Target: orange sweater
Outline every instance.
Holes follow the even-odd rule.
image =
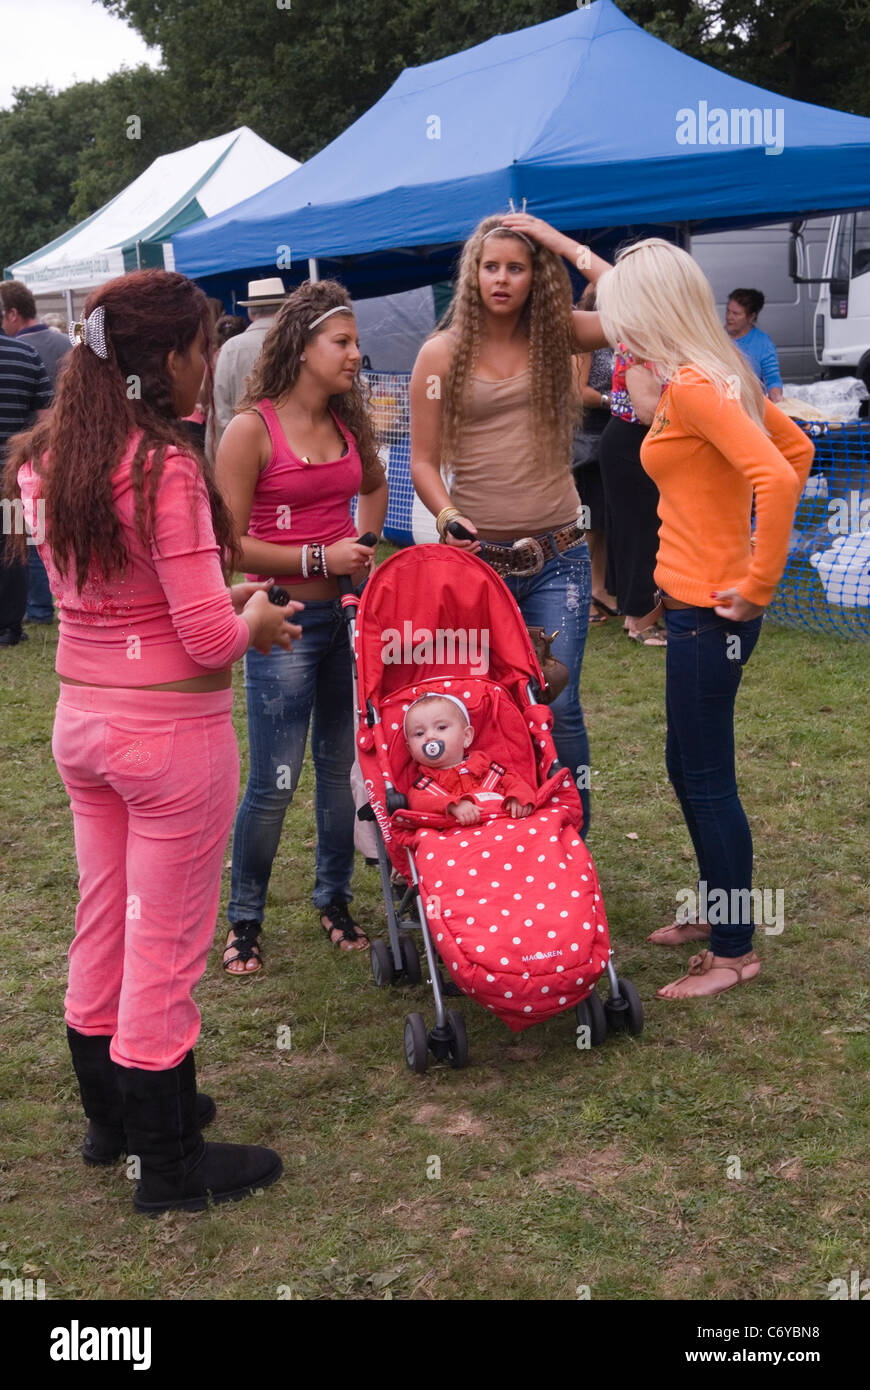
[[[713,590],[735,589],[752,604],[767,606],[784,569],[795,510],[813,459],[814,447],[805,434],[769,400],[765,402],[766,435],[746,414],[737,400],[723,395],[694,367],[683,368],[667,387],[641,449],[641,464],[659,488],[660,533],[655,581],[675,599],[701,607],[714,607]],[[755,497],[756,523],[754,549],[749,545],[753,492]]]

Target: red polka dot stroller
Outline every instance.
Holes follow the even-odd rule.
[[[582,810],[576,785],[557,760],[550,709],[540,701],[543,676],[518,607],[506,585],[489,566],[467,553],[438,545],[420,545],[397,553],[377,568],[359,600],[348,594],[344,600],[353,631],[358,713],[358,754],[369,804],[359,814],[377,821],[379,862],[389,925],[389,941],[372,941],[372,971],[377,985],[421,982],[421,963],[414,939],[418,926],[407,914],[416,911],[435,1005],[435,1026],[428,1031],[421,1013],[409,1013],[405,1023],[405,1057],[411,1070],[425,1072],[431,1056],[460,1068],[468,1063],[468,1048],[463,1014],[444,1007],[444,995],[466,994],[517,1032],[571,1008],[576,1010],[578,1048],[603,1042],[609,1028],[640,1033],[644,1017],[636,989],[614,972],[604,906],[595,868],[581,838]],[[427,692],[452,694],[465,704],[474,733],[471,749],[489,760],[494,784],[507,768],[534,790],[533,812],[525,817],[507,815],[499,795],[484,803],[479,822],[467,826],[440,810],[410,810],[407,797],[422,768],[411,759],[405,739],[404,714],[416,698]],[[604,1003],[594,986],[604,972],[609,976],[610,998]],[[407,888],[399,898],[390,867],[398,870]]]

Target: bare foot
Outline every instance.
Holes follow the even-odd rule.
[[[752,951],[741,957],[731,958],[714,956],[710,951],[704,951],[689,960],[688,974],[656,991],[659,997],[669,999],[679,999],[710,996],[727,991],[736,985],[750,982],[760,974],[761,963]]]
[[[669,947],[681,946],[687,942],[697,940],[707,940],[709,936],[709,925],[705,923],[674,923],[655,930],[645,939],[651,943]]]

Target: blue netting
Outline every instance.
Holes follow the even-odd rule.
[[[433,517],[415,495],[410,473],[409,373],[368,372],[362,373],[371,390],[371,408],[389,485],[389,504],[382,534],[389,540],[401,546],[438,540]]]
[[[789,626],[833,632],[869,640],[870,631],[870,421],[842,425],[813,423],[804,425],[815,441],[816,451],[813,468],[797,509],[785,572],[768,610],[772,619]],[[398,545],[437,540],[433,517],[416,497],[410,477],[409,373],[364,372],[372,393],[372,407],[389,485],[389,499],[384,536]]]
[[[870,421],[843,425],[827,424],[803,426],[813,435],[816,451],[812,470],[798,507],[785,572],[768,611],[773,618],[785,625],[839,633],[869,640],[870,632]]]

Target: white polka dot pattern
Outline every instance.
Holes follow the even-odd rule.
[[[438,949],[460,987],[518,1032],[583,1000],[606,967],[609,951],[607,925],[595,869],[577,832],[576,810],[567,804],[551,804],[520,822],[499,819],[482,823],[470,836],[465,829],[419,832],[428,837],[418,862],[424,904],[434,898],[438,916],[428,915]],[[523,874],[523,855],[534,862],[535,874]],[[487,896],[479,898],[470,885],[478,881]]]

